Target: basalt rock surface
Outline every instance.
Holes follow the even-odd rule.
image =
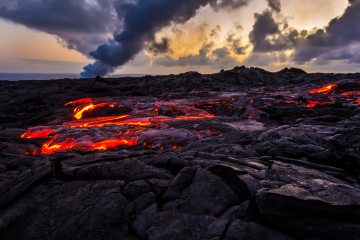
[[[309,74],[299,69],[287,69],[274,73],[256,68],[239,67],[208,76],[193,72],[176,75],[113,79],[69,79],[46,81],[0,81],[0,239],[127,239],[131,240],[206,239],[359,239],[360,232],[360,74]]]

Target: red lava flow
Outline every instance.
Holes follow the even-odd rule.
[[[212,110],[219,109],[230,111],[234,109],[241,110],[243,106],[234,104],[238,99],[234,97],[226,98],[210,99],[192,102],[184,100],[165,102],[156,102],[152,103],[140,102],[130,103],[126,112],[123,108],[120,112],[124,102],[106,101],[101,101],[90,98],[85,98],[79,99],[66,103],[65,106],[72,107],[72,121],[66,121],[54,126],[30,128],[20,136],[23,139],[48,139],[42,145],[40,149],[26,153],[26,155],[51,154],[59,152],[72,150],[87,151],[103,151],[121,146],[125,146],[129,147],[137,145],[142,145],[149,148],[157,147],[162,150],[178,148],[182,146],[175,142],[171,142],[165,145],[158,144],[153,143],[154,139],[149,140],[140,137],[144,134],[151,130],[156,130],[160,131],[172,129],[167,123],[174,122],[205,119],[211,119],[217,117],[210,113]],[[351,101],[360,106],[360,91],[339,91],[338,84],[329,84],[322,87],[314,89],[308,91],[309,97],[304,100],[286,99],[282,100],[282,104],[306,104],[306,108],[314,108],[318,106],[324,106],[334,104],[337,96],[344,101]],[[193,132],[198,139],[211,136],[218,136],[223,133],[215,129],[210,129],[202,131],[188,130]],[[111,114],[106,114],[109,110],[114,112]],[[101,110],[107,110],[105,114]],[[333,93],[341,92],[337,94]]]
[[[328,94],[332,92],[337,86],[337,84],[329,84],[325,86],[317,89],[313,89],[308,92],[311,94]]]
[[[339,85],[332,83],[319,88],[309,90],[310,97],[305,100],[307,101],[299,101],[291,99],[288,99],[282,100],[283,105],[284,104],[301,104],[306,103],[306,107],[309,108],[314,108],[318,106],[325,106],[330,105],[336,102],[334,95],[328,96],[336,91],[338,91],[338,86]],[[335,96],[342,96],[341,100],[353,102],[356,104],[360,105],[360,101],[359,97],[360,95],[360,91],[347,91],[341,92],[340,90],[340,93],[336,95]],[[318,96],[317,99],[314,99],[315,96]]]
[[[96,109],[107,108],[115,108],[115,102],[106,102],[94,103],[94,100],[90,98],[84,98],[66,103],[65,106],[74,106],[73,110],[72,121],[66,121],[56,127],[46,128],[42,127],[29,129],[19,137],[26,139],[48,139],[41,147],[40,151],[33,150],[25,155],[49,154],[54,154],[58,152],[71,150],[90,151],[103,151],[121,146],[134,146],[139,144],[139,138],[140,134],[150,129],[156,129],[166,125],[165,122],[172,121],[182,121],[214,118],[216,116],[203,110],[187,106],[179,109],[175,105],[169,104],[164,104],[166,108],[170,108],[172,113],[177,114],[176,116],[160,116],[161,106],[156,106],[149,110],[150,114],[144,114],[152,116],[136,116],[132,114],[128,114],[109,116],[87,117],[84,115],[90,113]],[[94,128],[104,128],[104,132],[110,131],[110,134],[102,137],[96,140],[87,138],[83,139],[81,135],[77,137],[67,133],[64,129],[71,132],[83,129],[90,130]],[[219,133],[215,130],[210,130],[205,133],[197,133],[202,139],[203,135],[211,136]],[[182,147],[174,143],[170,146],[173,150]],[[144,141],[141,143],[145,146],[150,147],[153,145]],[[121,127],[125,129],[118,131],[116,127]],[[52,134],[59,129],[61,133]],[[159,148],[165,150],[165,145]]]

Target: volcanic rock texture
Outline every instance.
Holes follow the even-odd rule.
[[[298,69],[287,69],[274,73],[255,68],[236,67],[232,70],[210,75],[203,75],[193,72],[177,75],[114,79],[90,79],[76,80],[0,82],[0,239],[8,240],[17,239],[120,239],[125,240],[212,239],[360,239],[360,74],[308,74]]]

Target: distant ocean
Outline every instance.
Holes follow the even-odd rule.
[[[80,78],[80,74],[54,74],[56,73],[50,74],[45,74],[41,73],[39,74],[33,73],[0,73],[0,80],[18,81],[19,80],[48,80],[61,79],[68,78],[75,79]],[[112,77],[128,77],[126,76],[136,77],[145,76],[142,74],[121,74],[117,75],[110,76]]]

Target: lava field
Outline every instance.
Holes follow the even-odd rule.
[[[131,77],[116,79],[69,79],[42,81],[0,81],[0,235],[0,239],[81,239],[164,240],[221,239],[225,240],[246,239],[360,239],[360,74],[337,74],[309,73],[293,68],[273,73],[257,68],[237,67],[231,70],[205,75],[193,72],[178,75]]]

